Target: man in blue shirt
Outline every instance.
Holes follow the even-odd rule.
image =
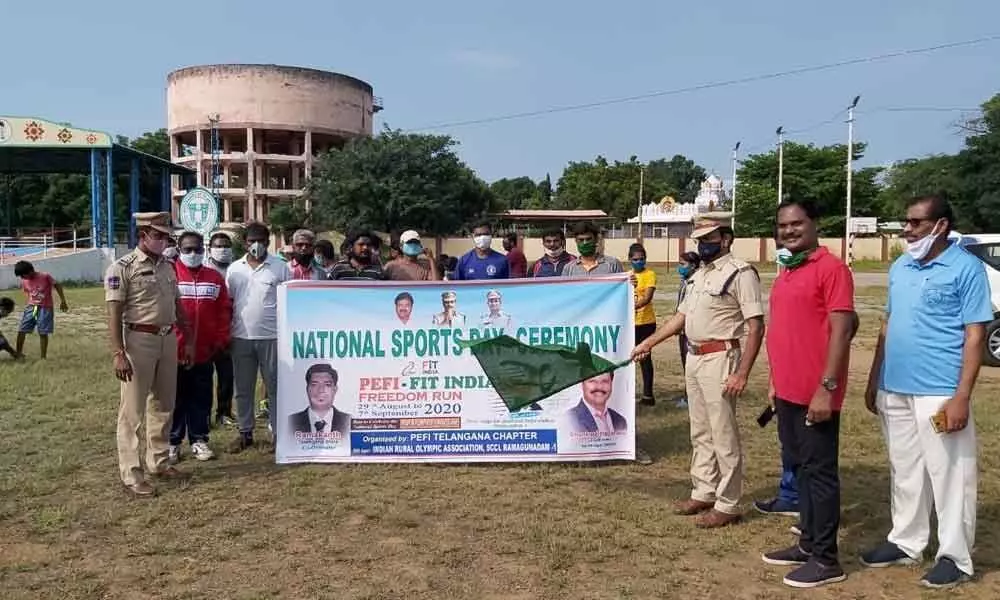
[[[509,264],[505,255],[492,249],[492,227],[488,224],[479,224],[473,230],[473,236],[474,248],[460,258],[454,273],[454,280],[468,280],[509,279]]]
[[[928,195],[909,201],[903,233],[908,249],[890,268],[888,303],[866,391],[866,407],[880,417],[891,464],[891,513],[893,526],[885,543],[863,554],[860,562],[870,567],[917,564],[930,538],[930,512],[932,503],[936,510],[939,546],[935,564],[920,580],[925,587],[949,588],[969,579],[974,573],[970,556],[975,534],[977,485],[977,451],[975,430],[970,410],[971,396],[984,353],[986,324],[994,319],[984,264],[947,239],[954,222],[953,209],[945,199]]]

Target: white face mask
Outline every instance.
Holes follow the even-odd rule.
[[[226,247],[212,247],[210,250],[210,256],[213,261],[220,264],[231,264],[233,256],[232,248]]]
[[[479,249],[486,249],[491,247],[492,239],[491,235],[476,235],[473,239],[475,247]]]
[[[179,253],[176,246],[170,246],[172,247],[167,247],[162,251],[161,256],[166,259],[171,260],[175,260]]]
[[[255,242],[250,245],[248,252],[254,258],[259,260],[263,260],[267,255],[267,247],[264,243],[260,242]]]
[[[203,263],[204,254],[190,253],[188,254],[180,254],[180,260],[186,267],[191,268],[195,268],[200,267]]]
[[[934,229],[926,236],[914,242],[907,245],[906,251],[914,260],[919,261],[923,260],[930,251],[939,234],[934,232],[939,224],[935,223]]]
[[[546,255],[552,258],[556,258],[562,255],[566,250],[562,247],[552,249],[546,249],[545,251]]]

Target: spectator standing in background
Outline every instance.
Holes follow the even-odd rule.
[[[503,247],[507,254],[507,258],[510,278],[524,278],[527,274],[527,263],[526,258],[523,252],[518,246],[518,237],[516,233],[510,233],[505,236],[503,242]]]
[[[323,279],[325,275],[314,263],[314,251],[315,235],[312,231],[305,229],[298,229],[292,236],[292,250],[288,264],[291,280],[314,280]]]
[[[233,393],[233,369],[231,352],[228,346],[219,350],[213,358],[213,364],[216,380],[216,411],[214,422],[216,426],[235,426],[236,422],[234,418],[232,407]],[[208,259],[204,264],[220,274],[224,282],[227,271],[233,260],[232,237],[227,233],[220,230],[211,234]]]
[[[474,248],[460,258],[454,273],[454,280],[471,280],[508,279],[510,275],[509,263],[505,255],[492,249],[492,227],[484,222],[473,229],[473,238]]]
[[[586,277],[624,272],[623,266],[617,258],[604,255],[599,252],[600,230],[591,222],[581,222],[574,227],[574,235],[580,258],[566,264],[563,270],[563,276],[570,277]]]
[[[576,257],[565,250],[566,240],[565,233],[558,227],[542,232],[542,239],[545,252],[534,264],[530,272],[530,277],[556,277],[561,276],[566,265],[574,261]]]

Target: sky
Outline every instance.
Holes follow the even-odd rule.
[[[38,117],[130,136],[166,126],[165,90],[167,73],[183,66],[229,62],[286,64],[338,71],[370,82],[385,105],[375,126],[449,134],[459,142],[459,155],[486,180],[522,176],[557,179],[568,162],[591,160],[599,154],[613,160],[650,160],[682,153],[728,180],[731,150],[737,140],[745,151],[760,152],[773,148],[778,125],[795,132],[786,139],[823,144],[847,141],[845,118],[832,118],[860,94],[855,138],[870,144],[863,165],[959,150],[964,140],[955,126],[963,112],[895,110],[900,108],[973,109],[1000,90],[1000,39],[985,43],[775,79],[531,117],[452,127],[440,125],[671,90],[1000,34],[1000,3],[995,0],[898,0],[821,2],[794,0],[704,0],[700,2],[641,0],[456,1],[223,0],[168,4],[127,0],[6,2],[0,24],[0,114]]]

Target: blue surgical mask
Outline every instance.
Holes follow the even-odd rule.
[[[704,262],[709,262],[715,259],[721,251],[723,245],[719,242],[710,242],[702,241],[698,243],[698,251],[699,255]]]
[[[415,257],[420,255],[423,249],[422,245],[418,242],[408,242],[403,244],[401,249],[403,254],[409,257]]]
[[[690,265],[677,265],[677,271],[680,277],[686,279],[691,275],[692,269]]]
[[[646,264],[646,259],[641,259],[639,260],[631,260],[631,264],[634,270],[639,271],[644,271]]]

